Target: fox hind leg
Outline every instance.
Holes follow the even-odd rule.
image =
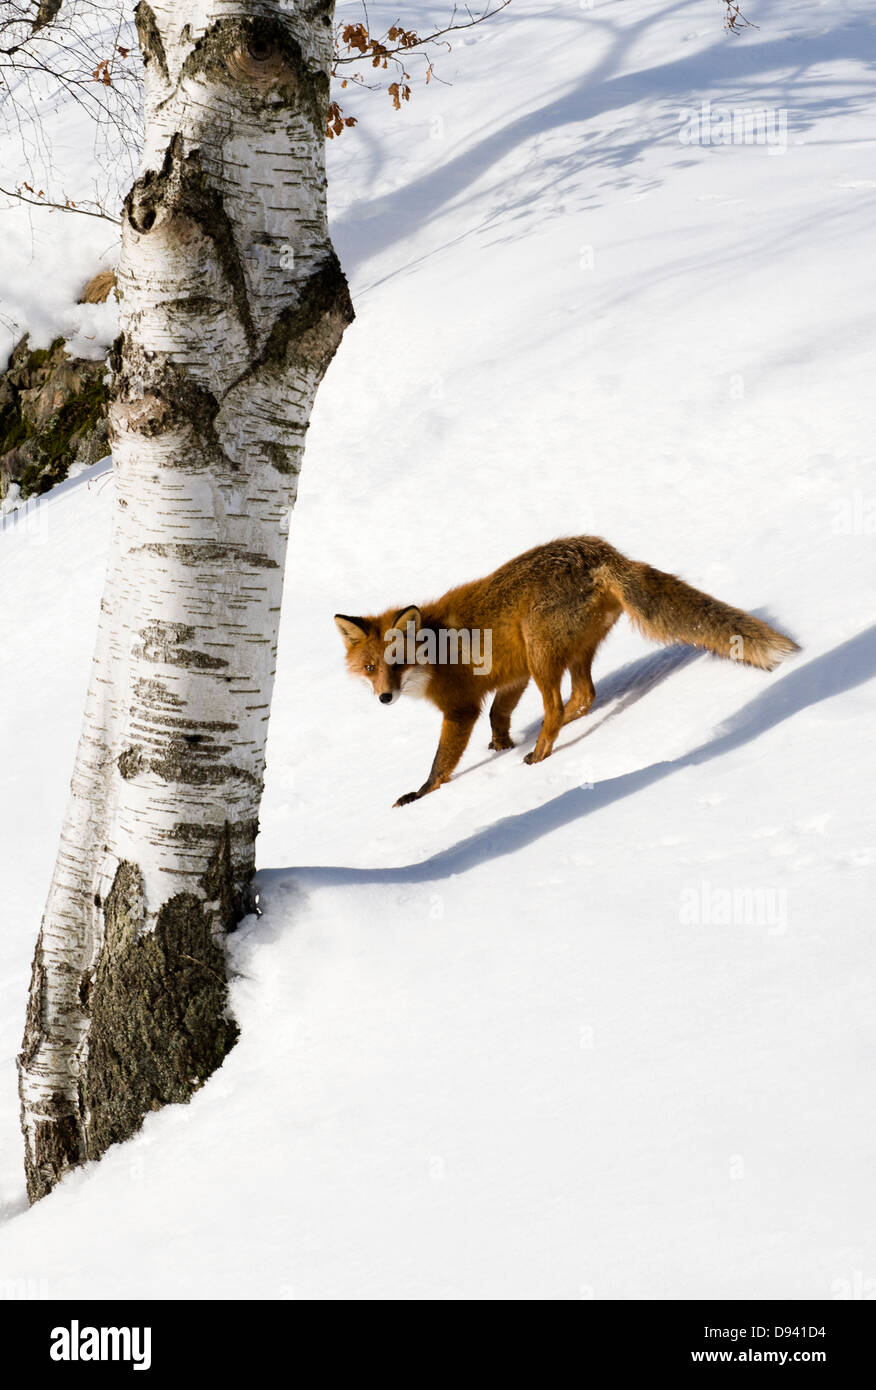
[[[572,689],[563,711],[563,726],[587,714],[596,696],[591,674],[591,667],[595,648],[591,647],[578,655],[570,662],[569,668],[572,679]]]
[[[531,765],[541,761],[549,756],[562,723],[564,710],[561,692],[562,677],[565,669],[565,662],[559,662],[548,653],[536,648],[526,650],[531,672],[542,696],[544,707],[543,723],[533,750],[525,756],[524,762]]]
[[[563,725],[587,714],[592,706],[595,696],[595,691],[591,674],[592,663],[596,650],[614,625],[622,610],[615,600],[606,600],[601,608],[593,617],[583,635],[583,640],[579,649],[569,662],[569,668],[572,679],[571,695],[564,708]]]

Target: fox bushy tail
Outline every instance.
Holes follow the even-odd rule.
[[[704,648],[720,656],[769,671],[799,647],[793,640],[747,612],[731,606],[690,586],[675,576],[618,555],[617,561],[603,568],[607,586],[646,637],[664,643],[681,642]]]

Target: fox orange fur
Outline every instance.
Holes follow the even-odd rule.
[[[561,726],[588,713],[595,697],[590,668],[597,648],[624,610],[647,638],[666,643],[687,643],[768,671],[798,648],[794,641],[753,616],[694,589],[675,576],[630,560],[600,538],[584,536],[557,540],[529,550],[482,579],[454,588],[433,602],[361,617],[334,615],[345,644],[349,672],[367,679],[382,702],[391,703],[406,691],[428,698],[443,714],[439,744],[429,776],[419,790],[400,797],[395,805],[406,805],[448,782],[466,747],[486,694],[496,691],[490,710],[491,749],[511,748],[510,717],[531,677],[543,698],[544,718],[535,746],[523,761],[533,765],[549,756]],[[407,631],[426,637],[448,630],[491,633],[492,663],[488,672],[467,662],[388,659],[390,634]],[[560,685],[567,669],[572,679],[571,697],[563,704]]]

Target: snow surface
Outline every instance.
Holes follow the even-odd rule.
[[[25,1211],[14,1075],[33,941],[49,881],[86,686],[107,539],[112,483],[97,465],[0,535],[3,612],[0,998],[0,1287],[13,1296],[296,1298],[834,1298],[867,1288],[874,1275],[872,684],[876,669],[873,460],[875,37],[866,0],[749,0],[759,30],[727,38],[716,1],[551,4],[516,0],[504,17],[458,41],[435,82],[397,116],[384,98],[343,92],[362,125],[329,147],[333,231],[359,313],[317,399],[293,532],[259,849],[262,917],[243,922],[233,942],[233,1006],[242,1040],[192,1104],[149,1116],[141,1133]],[[451,785],[403,810],[391,804],[426,776],[439,718],[423,701],[384,707],[347,679],[331,615],[421,601],[557,534],[591,532],[791,631],[805,650],[772,676],[644,642],[622,621],[596,659],[597,706],[541,766],[522,765],[539,723],[538,693],[528,691],[513,726],[522,748],[490,755],[484,718]],[[786,146],[683,144],[678,135],[703,103],[786,113]],[[71,221],[56,216],[34,255],[88,259]],[[48,340],[56,330],[51,304],[29,319]],[[418,25],[434,9],[411,0],[402,17]]]

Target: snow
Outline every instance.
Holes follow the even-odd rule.
[[[110,223],[84,217],[73,228],[63,213],[12,207],[3,209],[3,251],[0,266],[0,357],[6,359],[26,330],[31,349],[48,347],[57,336],[68,338],[70,354],[95,361],[104,358],[116,332],[117,308],[114,297],[102,304],[77,304],[86,284],[100,270],[114,267],[117,257],[117,238]]]
[[[141,1133],[25,1211],[14,1075],[33,942],[52,865],[82,708],[102,580],[112,485],[97,464],[0,536],[4,626],[1,851],[6,915],[0,943],[0,1286],[59,1297],[390,1298],[830,1298],[874,1273],[871,1094],[873,869],[871,681],[876,673],[872,400],[873,31],[864,1],[751,3],[758,30],[727,38],[714,0],[658,11],[645,0],[577,8],[515,0],[506,15],[454,45],[435,82],[397,115],[386,98],[343,92],[362,124],[329,147],[333,232],[358,312],[317,399],[292,537],[258,854],[261,916],[244,921],[231,945],[240,1043],[192,1103],[149,1116]],[[333,616],[423,601],[553,535],[590,532],[788,630],[805,650],[771,677],[683,650],[651,648],[622,620],[596,658],[597,705],[541,766],[522,765],[539,723],[539,696],[528,690],[511,728],[521,748],[492,755],[485,717],[451,785],[403,810],[391,803],[424,780],[437,742],[438,716],[423,700],[382,706],[346,677]],[[702,105],[786,113],[786,146],[684,143],[678,135]],[[34,264],[77,261],[77,285],[96,269],[94,234],[56,216],[33,248]],[[71,308],[73,275],[16,311],[49,340]],[[424,27],[430,7],[411,2],[403,17]]]

